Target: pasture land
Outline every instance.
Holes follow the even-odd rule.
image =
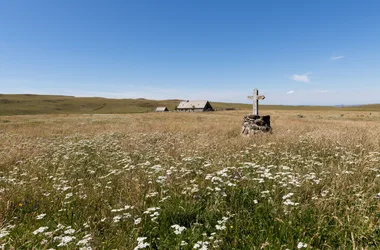
[[[145,113],[154,111],[156,107],[167,107],[171,112],[179,104],[180,100],[152,100],[140,98],[141,99],[115,99],[95,97],[81,97],[65,96],[43,95],[19,94],[0,94],[0,116],[19,115],[50,114],[115,114],[138,113]],[[322,106],[294,106],[272,105],[260,105],[260,110],[282,110],[325,111],[327,110],[343,112],[350,111],[380,111],[380,104],[346,107],[342,108]],[[233,103],[210,102],[213,108],[219,110],[230,108],[241,110],[251,110],[253,106],[249,104]]]
[[[62,115],[0,116],[0,249],[80,249],[298,249],[380,249],[380,112],[334,110],[330,111],[269,110],[274,133],[245,138],[240,135],[242,117],[248,111],[238,111],[203,113],[163,113],[112,115]]]

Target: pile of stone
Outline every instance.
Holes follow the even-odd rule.
[[[272,129],[270,125],[270,117],[269,115],[265,116],[253,115],[247,115],[243,117],[242,130],[242,134],[245,135],[255,134],[260,133],[267,132],[271,133]]]

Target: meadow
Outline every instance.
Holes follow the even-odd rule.
[[[307,111],[299,110],[266,110],[264,114],[270,114],[274,134],[261,134],[246,138],[240,135],[242,118],[249,110],[202,113],[82,114],[0,116],[0,249],[242,249],[380,249],[380,112],[336,110],[321,110]]]
[[[119,114],[142,113],[152,112],[158,107],[167,107],[170,111],[174,110],[181,100],[153,100],[141,98],[137,99],[116,99],[96,97],[80,97],[56,95],[11,94],[0,94],[0,116],[21,115],[50,114]],[[297,106],[275,105],[261,105],[261,110],[282,110],[323,111],[333,111],[337,110],[346,111],[380,111],[380,104],[374,104],[372,105],[350,106],[342,108],[327,106]],[[217,110],[231,109],[242,110],[252,110],[252,104],[211,102],[213,108]]]

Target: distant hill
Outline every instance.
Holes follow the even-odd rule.
[[[174,110],[181,100],[150,100],[142,98],[136,99],[112,99],[96,97],[78,97],[70,96],[48,95],[18,94],[13,95],[5,94],[0,94],[0,115],[15,115],[38,114],[113,114],[136,113],[152,112],[157,106],[166,106],[170,110]],[[354,110],[380,111],[380,104],[369,105],[349,107],[340,108],[334,107],[308,106],[294,106],[272,105],[261,105],[261,110],[331,110],[335,109]],[[218,110],[227,109],[243,109],[248,110],[252,109],[252,105],[248,104],[214,102],[210,101],[213,108]]]
[[[17,95],[0,94],[0,115],[15,115],[38,114],[112,114],[135,113],[141,113],[154,111],[156,107],[161,106],[168,107],[169,110],[174,110],[175,108],[181,100],[150,100],[142,98],[136,99],[112,99],[97,97],[79,97],[67,96],[47,95],[15,94]],[[242,109],[249,108],[249,105],[243,104],[212,103],[214,108],[219,109],[229,108]]]

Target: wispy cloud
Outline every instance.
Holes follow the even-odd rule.
[[[327,90],[321,90],[317,92],[321,93],[327,93],[329,91]]]
[[[295,74],[290,77],[290,79],[295,81],[309,83],[310,81],[310,79],[308,75],[310,74],[310,72],[302,75]]]
[[[332,55],[331,60],[338,60],[344,58],[344,56],[333,56]]]
[[[296,92],[293,90],[289,91],[288,90],[287,94],[292,94]]]

